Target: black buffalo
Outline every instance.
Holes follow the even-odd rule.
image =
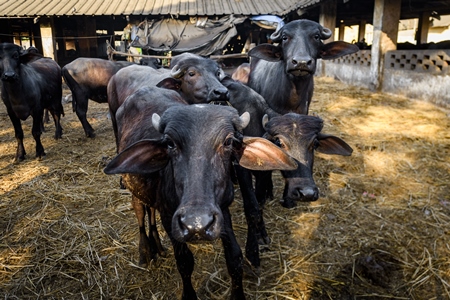
[[[249,122],[249,116],[247,112],[240,116],[236,110],[230,107],[201,104],[188,105],[176,91],[155,87],[143,87],[128,97],[118,109],[116,115],[118,130],[118,154],[105,168],[106,174],[123,174],[124,183],[133,195],[133,208],[142,209],[141,203],[159,210],[162,223],[172,243],[177,264],[183,283],[183,299],[197,299],[191,280],[194,264],[194,258],[186,243],[191,242],[211,241],[220,238],[223,244],[228,271],[232,279],[231,299],[245,299],[242,284],[242,253],[233,233],[229,208],[234,196],[234,189],[230,176],[231,162],[235,160],[246,168],[263,170],[272,169],[292,169],[296,167],[295,162],[277,147],[264,139],[243,137],[242,131]],[[140,264],[144,264],[153,258],[159,250],[152,234],[147,235],[144,224],[140,222],[140,241],[139,246]]]
[[[146,86],[156,86],[176,90],[189,104],[204,103],[221,100],[225,101],[229,99],[228,90],[219,82],[224,79],[226,75],[217,63],[213,60],[189,53],[184,53],[174,57],[171,63],[172,69],[152,69],[137,65],[124,68],[117,72],[111,79],[107,87],[108,103],[114,130],[117,139],[117,127],[115,119],[115,114],[117,110],[127,97],[139,89]]]
[[[50,58],[45,58],[34,51],[25,51],[20,46],[9,43],[2,43],[0,46],[0,70],[2,83],[1,94],[2,99],[7,109],[8,114],[13,124],[18,145],[14,161],[20,161],[25,158],[26,152],[23,143],[24,134],[21,125],[21,120],[25,120],[31,115],[33,119],[32,134],[36,142],[36,157],[41,158],[46,155],[41,141],[42,125],[44,109],[48,109],[52,115],[55,125],[55,138],[58,139],[62,137],[62,128],[60,124],[60,118],[64,113],[61,101],[62,97],[62,85],[61,70],[58,64]]]
[[[330,154],[343,155],[351,155],[352,149],[348,144],[338,137],[322,133],[323,121],[317,117],[292,113],[282,115],[277,113],[267,105],[263,97],[247,86],[231,79],[227,78],[223,82],[230,92],[230,104],[240,112],[250,112],[251,120],[249,124],[244,130],[245,135],[264,137],[278,146],[297,161],[297,166],[296,170],[280,171],[285,181],[285,186],[281,203],[285,207],[290,208],[294,206],[296,201],[316,201],[319,197],[319,192],[313,177],[314,151]],[[246,256],[254,267],[259,268],[260,264],[259,249],[258,244],[266,244],[270,243],[263,219],[263,210],[266,199],[272,196],[272,190],[271,171],[252,171],[240,166],[235,166],[237,176],[244,204],[244,209],[248,227],[246,246]],[[253,185],[252,174],[255,180]]]
[[[316,70],[317,59],[332,59],[356,52],[360,49],[356,45],[340,41],[336,41],[325,44],[321,41],[327,39],[331,36],[331,30],[323,27],[316,22],[308,20],[297,20],[288,23],[273,33],[270,38],[279,45],[261,44],[250,50],[248,54],[251,58],[248,85],[264,97],[271,108],[281,114],[292,112],[303,114],[308,114],[309,108],[313,93],[314,82],[313,77]]]
[[[173,69],[153,69],[146,67],[134,65],[119,70],[111,79],[107,87],[108,101],[109,109],[116,141],[118,144],[118,132],[116,118],[116,112],[128,96],[132,94],[142,87],[162,87],[176,91],[188,104],[203,103],[219,100],[228,100],[228,91],[219,81],[225,78],[225,74],[215,61],[196,55],[188,53],[184,53],[173,57],[171,64]],[[160,254],[164,255],[164,250],[160,244],[156,226],[155,210],[151,207],[136,203],[134,207],[139,223],[143,224],[147,213],[149,221],[151,234],[156,241]]]
[[[87,120],[86,116],[88,108],[88,103],[89,99],[99,103],[107,103],[107,86],[110,79],[118,70],[133,63],[125,61],[113,61],[96,58],[87,58],[81,57],[76,59],[62,68],[62,75],[72,94],[72,107],[83,127],[86,136],[91,138],[95,136],[94,130]]]

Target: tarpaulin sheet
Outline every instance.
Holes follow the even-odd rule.
[[[205,56],[211,55],[218,50],[222,50],[227,44],[237,33],[236,25],[242,23],[247,17],[231,15],[216,20],[212,20],[207,18],[192,18],[189,20],[165,19],[159,20],[146,20],[138,26],[136,36],[130,46],[153,50],[159,52],[171,51],[175,53],[189,52]]]

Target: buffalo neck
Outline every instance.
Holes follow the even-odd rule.
[[[283,114],[290,112],[295,112],[301,114],[307,114],[313,91],[314,82],[313,81],[313,74],[302,76],[295,76],[286,73],[285,67],[283,62],[270,62],[259,60],[256,64],[255,68],[251,71],[248,85],[264,97],[269,106],[278,113]]]

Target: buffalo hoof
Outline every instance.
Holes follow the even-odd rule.
[[[269,245],[271,243],[271,239],[267,236],[260,236],[258,239],[258,244],[261,245]]]
[[[15,157],[13,160],[13,164],[16,164],[21,162],[25,160],[25,156],[21,156],[19,157]]]
[[[40,153],[38,153],[36,154],[36,158],[40,159],[38,160],[42,160],[46,157],[46,153],[44,152]]]
[[[57,131],[56,130],[54,137],[56,140],[61,139],[62,137],[62,129]]]
[[[245,277],[254,278],[258,279],[261,274],[261,271],[260,267],[256,267],[252,265],[248,259],[244,259],[243,268],[243,272]]]

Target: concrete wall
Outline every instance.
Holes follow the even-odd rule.
[[[450,108],[450,50],[397,50],[387,52],[384,58],[381,82],[381,91],[396,94],[428,101],[443,107]],[[316,75],[333,77],[348,84],[370,88],[370,50],[363,50],[354,54],[330,61],[321,61],[318,70],[322,70]]]

